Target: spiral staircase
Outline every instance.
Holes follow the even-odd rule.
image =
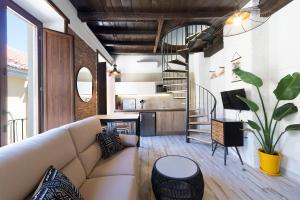
[[[191,140],[199,142],[211,144],[211,130],[210,132],[211,119],[216,117],[216,106],[217,102],[215,96],[210,91],[203,87],[194,83],[190,76],[191,76],[189,65],[189,54],[191,53],[204,51],[210,48],[216,38],[212,33],[208,34],[210,30],[210,26],[199,24],[195,24],[193,25],[188,25],[174,29],[169,32],[163,37],[161,42],[162,64],[162,73],[163,85],[166,89],[168,93],[172,94],[173,98],[182,100],[186,107],[186,141],[190,142]]]

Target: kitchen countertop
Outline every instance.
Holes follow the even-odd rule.
[[[115,114],[105,115],[98,115],[100,119],[101,121],[101,119],[106,120],[112,120],[116,119],[121,120],[119,119],[123,120],[132,119],[137,119],[139,118],[139,114],[135,114],[129,113],[131,114],[114,113]]]
[[[187,109],[183,108],[163,108],[159,109],[144,109],[128,110],[116,110],[113,112],[157,112],[172,111],[184,111]]]

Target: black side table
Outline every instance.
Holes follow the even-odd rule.
[[[213,149],[212,156],[213,156],[218,146],[219,145],[224,146],[224,165],[226,165],[226,159],[228,152],[228,147],[233,147],[235,148],[240,160],[243,166],[243,162],[240,154],[238,148],[239,146],[243,146],[244,141],[244,137],[242,129],[243,129],[243,123],[244,122],[227,119],[212,119],[211,127],[212,137],[212,143]]]
[[[196,162],[188,158],[181,156],[177,156],[166,156],[158,159],[155,163],[152,172],[152,176],[151,178],[153,191],[157,200],[198,200],[202,199],[204,191],[204,185],[203,176],[199,167]]]

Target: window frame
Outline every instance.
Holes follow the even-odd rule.
[[[42,87],[43,89],[42,82],[42,65],[43,55],[42,51],[43,47],[42,48],[43,36],[43,26],[42,22],[37,19],[28,12],[15,3],[11,0],[2,0],[0,3],[0,21],[5,27],[1,27],[0,36],[0,70],[1,72],[0,97],[0,146],[6,145],[4,139],[6,138],[7,130],[7,121],[6,117],[7,101],[7,52],[6,54],[7,48],[7,9],[8,7],[15,12],[31,23],[36,26],[37,30],[37,54],[38,59],[37,63],[38,77],[38,100],[39,104],[38,109],[38,128],[39,134],[42,130],[43,118],[43,105],[42,107],[43,100]]]

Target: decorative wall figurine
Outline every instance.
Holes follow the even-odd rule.
[[[216,77],[219,77],[225,74],[225,67],[219,67],[215,73]]]
[[[209,71],[209,78],[212,79],[216,78],[216,76],[215,71]]]
[[[233,73],[233,70],[237,68],[241,68],[241,60],[242,58],[239,53],[235,52],[233,56],[231,61],[232,65],[232,76],[231,80],[232,84],[234,82],[242,81],[241,80],[238,76]]]

